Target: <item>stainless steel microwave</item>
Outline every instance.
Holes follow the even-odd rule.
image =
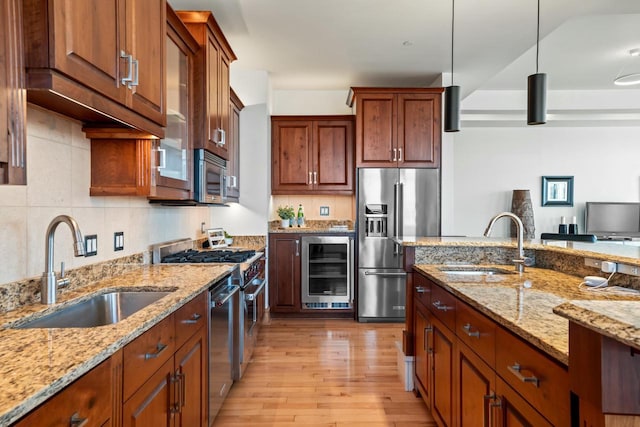
[[[224,204],[227,198],[226,171],[226,161],[220,157],[213,154],[203,149],[196,149],[194,157],[195,170],[194,183],[194,197],[198,203],[211,204]]]

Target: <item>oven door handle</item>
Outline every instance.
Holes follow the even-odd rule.
[[[257,289],[253,292],[249,294],[245,294],[245,300],[248,301],[252,301],[256,299],[259,294],[263,291],[266,283],[266,280],[263,279]]]

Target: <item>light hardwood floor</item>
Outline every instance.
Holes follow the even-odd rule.
[[[355,427],[359,426],[430,427],[436,425],[422,401],[411,392],[406,392],[398,375],[396,341],[402,340],[402,324],[364,324],[349,320],[273,319],[262,328],[252,361],[243,378],[234,384],[214,424],[215,427],[232,426],[314,426]]]

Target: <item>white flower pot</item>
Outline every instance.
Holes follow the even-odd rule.
[[[288,219],[281,219],[281,227],[284,228],[288,228],[289,226],[290,220]]]

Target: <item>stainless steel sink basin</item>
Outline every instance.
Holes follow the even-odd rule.
[[[490,267],[464,266],[449,266],[440,268],[440,271],[446,274],[458,275],[475,276],[498,275],[515,274],[515,271],[500,268]]]
[[[69,305],[43,317],[39,317],[13,327],[17,329],[44,328],[86,328],[113,324],[118,322],[167,295],[172,292],[144,291],[119,291],[97,295],[85,300]]]

